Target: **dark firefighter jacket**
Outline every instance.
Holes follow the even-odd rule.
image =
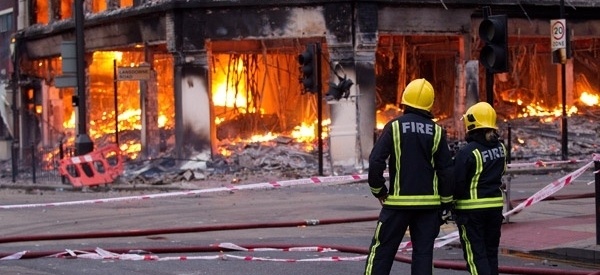
[[[452,161],[444,130],[433,121],[430,113],[406,106],[405,114],[387,122],[370,154],[369,165],[368,181],[372,194],[376,197],[388,196],[383,205],[388,208],[439,208],[442,202],[447,203],[452,202],[452,179],[451,175]],[[389,169],[389,189],[385,183],[384,170]]]
[[[493,141],[486,141],[483,131],[479,131],[467,137],[468,143],[459,150],[455,158],[455,188],[454,198],[456,201],[455,209],[459,211],[465,211],[481,209],[498,208],[503,208],[503,194],[500,188],[502,184],[501,179],[506,170],[506,149],[503,143],[496,139]]]

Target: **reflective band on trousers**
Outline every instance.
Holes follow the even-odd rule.
[[[409,195],[395,196],[389,195],[383,205],[396,206],[433,206],[440,205],[440,195],[417,195],[411,196]]]
[[[494,197],[492,198],[471,199],[463,200],[458,200],[457,199],[455,208],[461,210],[471,209],[492,208],[503,207],[503,198],[501,197]]]

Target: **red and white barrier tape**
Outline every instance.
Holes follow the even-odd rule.
[[[47,203],[27,204],[5,205],[0,205],[0,209],[30,208],[41,207],[66,206],[75,205],[92,204],[125,201],[152,199],[170,197],[194,195],[206,193],[242,190],[279,188],[280,187],[304,185],[312,184],[335,183],[343,183],[349,181],[355,181],[367,179],[367,175],[345,175],[343,176],[318,177],[281,181],[274,181],[242,185],[230,185],[223,187],[211,188],[185,191],[177,192],[161,193],[145,195],[108,198],[100,199],[59,202]]]
[[[51,255],[46,257],[53,258],[66,258],[70,259],[77,258],[101,260],[105,260],[109,259],[114,260],[151,261],[189,260],[227,260],[232,259],[248,261],[264,261],[287,262],[303,262],[326,261],[332,262],[347,261],[362,261],[366,259],[365,255],[361,256],[345,257],[338,256],[301,259],[281,258],[246,256],[242,256],[230,254],[224,254],[204,256],[174,256],[162,257],[152,254],[123,253],[123,254],[114,253],[97,247],[94,252],[67,249],[63,252]],[[257,248],[249,249],[230,243],[222,243],[219,247],[236,250],[245,251],[275,251],[298,252],[339,252],[335,249],[322,247],[292,247],[284,249],[274,248]],[[5,257],[0,260],[15,260],[20,259],[26,254],[26,250],[9,256]]]
[[[60,202],[32,204],[0,205],[0,209],[29,208],[41,207],[62,206],[103,203],[124,201],[152,199],[170,197],[194,195],[205,193],[228,191],[277,188],[288,186],[292,186],[312,184],[331,183],[342,183],[348,181],[352,181],[367,180],[368,174],[355,174],[353,175],[332,176],[324,177],[315,177],[300,179],[281,181],[273,181],[242,185],[230,185],[222,187],[176,192],[162,193],[147,195],[121,197],[100,199]],[[563,161],[543,162],[539,161],[531,163],[509,164],[509,165],[522,167],[527,166],[534,166],[538,167],[543,164],[572,163],[581,162],[576,160],[570,160],[568,161]],[[600,154],[594,154],[592,159],[596,160],[600,159]],[[383,175],[389,177],[388,172]]]
[[[538,160],[534,162],[520,163],[511,163],[506,165],[510,168],[534,167],[543,167],[551,165],[560,164],[573,164],[585,162],[587,160],[579,160],[571,159],[571,160],[549,161]],[[595,161],[600,161],[600,154],[592,154],[592,162]]]
[[[594,155],[594,160],[574,171],[549,184],[531,196],[509,211],[505,212],[504,215],[506,217],[512,215],[519,212],[528,207],[546,198],[560,190],[566,186],[571,184],[574,180],[583,174],[583,172],[594,165],[594,161],[597,161],[600,155]]]
[[[544,167],[549,165],[562,164],[574,164],[579,163],[584,161],[582,160],[575,160],[555,161],[547,161],[537,160],[539,161],[524,163],[511,163],[506,165],[510,168],[532,167]]]
[[[248,261],[276,261],[291,262],[314,261],[363,261],[367,256],[349,257],[326,257],[310,259],[283,259],[230,255],[226,254],[210,256],[191,256],[159,257],[155,255],[123,254],[117,254],[98,248],[95,253],[80,251],[66,250],[67,252],[49,256],[50,257],[60,257],[98,259],[143,260],[159,261],[174,260],[183,260],[202,259],[206,260],[219,259],[240,259]],[[582,175],[585,170],[594,165],[594,161],[600,161],[600,154],[594,154],[593,161],[549,184],[537,192],[508,212],[504,213],[504,216],[513,215],[530,206],[544,199],[570,184],[577,178]],[[295,180],[280,182],[274,182],[244,185],[233,189],[238,190],[261,188],[268,186],[273,187],[278,187],[305,184],[310,183],[339,182],[343,180],[347,180],[349,176],[341,176],[322,179],[311,178],[309,183],[305,180]],[[254,248],[250,249],[238,246],[231,243],[223,243],[218,246],[229,249],[244,251],[302,251],[329,252],[338,250],[329,248],[319,247],[296,247],[284,249],[274,248]],[[108,199],[110,201],[153,198],[230,190],[233,188],[212,188],[192,191],[161,194]],[[80,201],[50,204],[16,205],[0,206],[6,209],[15,208],[45,206],[68,205],[84,203],[91,203],[104,202],[97,200],[91,200],[89,201]],[[434,244],[434,248],[439,248],[455,241],[460,237],[457,230],[442,237],[436,238]],[[23,251],[1,258],[0,260],[11,260],[20,259],[27,251]],[[408,251],[412,250],[412,241],[402,242],[399,246],[399,251]],[[363,179],[363,177],[354,174],[350,179],[355,180]],[[592,173],[597,173],[600,171],[595,171]],[[334,181],[330,178],[336,178]]]
[[[339,250],[330,248],[318,246],[302,247],[278,248],[248,248],[242,247],[232,243],[219,243],[218,247],[227,249],[231,250],[246,251],[252,252],[257,251],[265,252],[263,251],[276,251],[297,252],[335,252]]]
[[[242,190],[264,188],[273,188],[296,185],[341,182],[347,180],[360,180],[365,179],[367,175],[353,175],[349,176],[340,176],[292,180],[279,182],[275,181],[270,182],[227,187],[187,191],[185,192],[163,193],[153,195],[135,196],[97,200],[74,201],[70,202],[20,205],[8,205],[0,206],[3,209],[37,207],[70,205],[109,202],[128,200],[157,198],[232,190]],[[95,253],[69,250],[64,253],[60,253],[48,257],[69,257],[99,259],[142,260],[162,261],[167,260],[216,259],[227,260],[227,258],[257,261],[279,261],[290,262],[313,261],[353,261],[364,260],[367,256],[349,257],[329,257],[310,259],[280,259],[231,255],[197,256],[160,257],[153,255],[125,254],[117,254],[98,248]],[[549,184],[531,196],[511,210],[505,213],[504,216],[513,215],[534,204],[550,196],[571,183],[590,167],[594,165],[594,161],[600,161],[600,154],[593,154],[593,161]],[[284,249],[268,248],[259,248],[247,249],[231,243],[222,243],[219,247],[243,251],[304,251],[329,252],[338,250],[322,247],[301,247]],[[442,247],[460,238],[457,230],[441,237],[435,239],[434,248]],[[0,260],[9,260],[20,259],[27,252],[23,251],[1,258]],[[412,250],[412,242],[408,241],[400,244],[398,251],[407,251]],[[594,175],[600,171],[593,171]]]

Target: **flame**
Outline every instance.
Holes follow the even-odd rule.
[[[168,120],[168,118],[164,115],[159,115],[158,118],[158,124],[159,128],[163,128],[166,127]]]
[[[315,127],[317,123],[316,121],[310,124],[306,122],[302,122],[301,125],[295,126],[293,132],[292,130],[291,136],[298,141],[303,142],[309,142],[315,139]]]
[[[66,129],[75,129],[76,125],[76,114],[75,110],[72,110],[71,114],[68,120],[64,121],[63,126]]]
[[[562,107],[556,107],[552,109],[546,108],[538,104],[532,104],[526,106],[522,109],[523,113],[519,117],[542,116],[550,116],[557,117],[562,116]],[[566,106],[566,112],[568,116],[578,113],[578,108],[574,106]]]
[[[579,98],[581,102],[588,106],[590,106],[599,105],[600,97],[597,95],[586,92],[583,92]]]
[[[94,140],[111,141],[104,138],[108,135],[114,135],[117,129],[121,132],[133,130],[138,132],[142,127],[141,123],[140,88],[140,81],[119,81],[116,91],[113,86],[115,63],[119,66],[129,66],[139,64],[145,59],[142,52],[98,51],[93,53],[93,62],[89,69],[89,98],[88,118],[89,124],[89,135]],[[154,59],[153,66],[159,86],[157,93],[158,101],[162,103],[158,105],[157,123],[160,128],[172,127],[174,120],[174,112],[172,78],[165,77],[171,74],[173,59],[168,55],[157,54]],[[66,138],[68,144],[73,144],[73,139],[70,135],[74,135],[77,124],[78,114],[76,108],[72,107],[70,97],[65,95],[65,119],[62,123],[63,130],[68,134]],[[130,157],[136,158],[141,148],[139,137],[137,140],[119,140],[121,149]],[[135,135],[126,135],[130,138],[135,139]],[[118,106],[114,106],[115,99]],[[118,122],[118,127],[114,124]]]
[[[401,115],[402,111],[397,105],[393,104],[386,104],[382,110],[377,110],[376,115],[376,129],[380,130],[384,128],[385,124],[392,119]]]
[[[246,91],[246,85],[245,81],[241,80],[238,82],[227,79],[227,74],[217,74],[214,80],[215,82],[213,87],[212,98],[214,106],[231,107],[236,107],[239,109],[244,109],[241,107],[246,106],[248,100]],[[239,62],[235,68],[235,74],[241,74],[244,68],[243,62]]]
[[[269,126],[263,127],[259,121],[260,126],[247,127],[244,131],[254,131],[250,133],[238,133],[239,137],[225,136],[216,152],[223,156],[231,156],[237,145],[247,143],[262,143],[279,142],[285,140],[293,140],[295,146],[301,147],[307,151],[313,150],[313,143],[317,138],[318,121],[311,117],[302,117],[303,112],[299,110],[300,117],[286,117],[281,108],[277,108],[277,104],[287,104],[283,99],[282,95],[272,96],[271,92],[279,93],[278,87],[271,87],[267,85],[256,85],[261,82],[252,79],[258,77],[263,77],[269,73],[262,64],[254,63],[251,56],[232,54],[215,54],[212,59],[214,68],[211,74],[211,84],[212,88],[211,95],[212,103],[215,108],[214,124],[218,127],[230,127],[232,123],[245,123],[249,120],[254,121],[262,119],[282,119],[283,123],[269,121]],[[322,125],[327,125],[331,121],[323,120]],[[327,133],[323,132],[322,136],[326,137]]]

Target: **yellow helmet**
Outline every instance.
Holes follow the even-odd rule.
[[[468,132],[475,129],[484,128],[490,128],[497,129],[496,122],[496,112],[490,104],[486,102],[479,102],[469,108],[463,116],[466,131]]]
[[[416,79],[410,82],[406,87],[403,93],[402,98],[401,104],[402,104],[426,111],[430,111],[433,105],[434,99],[434,90],[430,82],[429,82],[423,78],[419,79]]]

